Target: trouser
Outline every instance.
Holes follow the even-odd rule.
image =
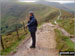
[[[32,46],[34,46],[35,48],[36,42],[36,32],[31,32],[32,42]]]

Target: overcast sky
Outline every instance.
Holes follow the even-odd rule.
[[[49,1],[75,1],[73,0],[46,0]],[[29,0],[30,1],[40,1],[38,0]],[[29,1],[27,0],[25,0],[25,1]],[[42,1],[44,0],[41,0]]]
[[[75,0],[44,0],[50,2],[54,2],[65,3],[70,3],[75,2]],[[26,2],[31,1],[29,2],[33,1],[32,2],[36,1],[34,2],[39,1],[45,1],[43,0],[0,0],[1,1],[5,1],[3,2],[10,1],[18,1],[23,2],[28,1]]]
[[[51,2],[52,1],[62,3],[60,4],[67,3],[74,3],[75,1],[75,0],[45,0]]]
[[[74,2],[75,0],[44,0],[47,1],[70,1]],[[22,1],[45,1],[43,0],[19,0]]]
[[[50,1],[75,1],[73,0],[47,0]]]
[[[31,2],[42,1],[54,2],[65,3],[70,3],[75,2],[75,0],[18,0],[20,1],[24,2],[22,1],[27,2]]]

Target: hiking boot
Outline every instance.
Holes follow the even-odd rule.
[[[35,48],[35,46],[30,46],[30,48]]]

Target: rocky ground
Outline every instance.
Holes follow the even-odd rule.
[[[49,23],[46,23],[44,24],[37,30],[36,35],[36,41],[37,39],[36,44],[36,48],[35,49],[31,49],[29,48],[31,44],[32,43],[31,38],[25,43],[24,43],[18,48],[16,52],[11,55],[12,56],[58,56],[58,51],[56,50],[56,46],[55,35],[55,31],[54,33],[55,26],[53,26],[53,25]]]

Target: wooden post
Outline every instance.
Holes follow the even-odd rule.
[[[18,40],[20,40],[19,36],[18,27],[16,25],[16,29]]]
[[[2,38],[2,35],[0,35],[1,44],[3,51],[5,49],[4,46]]]
[[[26,32],[25,29],[25,25],[23,21],[23,27],[25,32]]]
[[[25,33],[26,34],[27,34],[27,30],[25,26],[25,23],[23,21],[23,26]]]

